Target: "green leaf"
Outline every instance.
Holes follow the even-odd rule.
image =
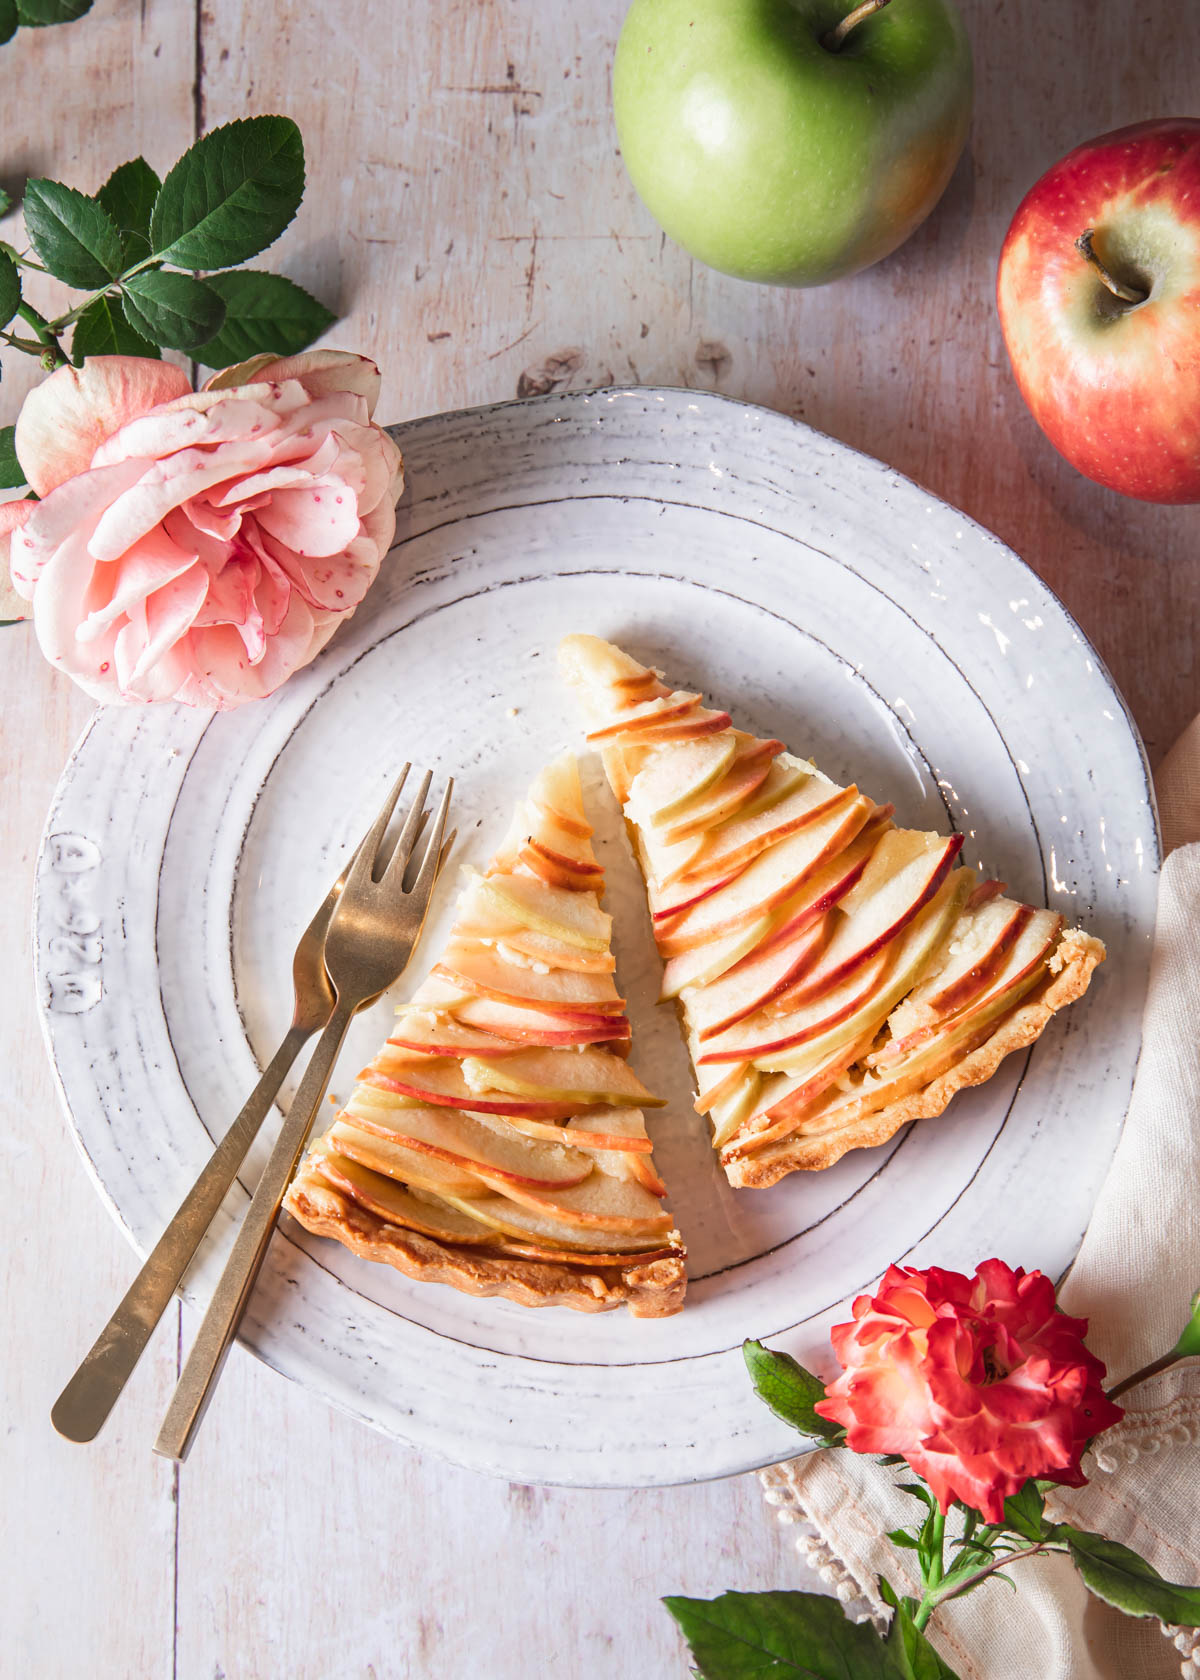
[[[862,1680],[898,1680],[901,1671],[869,1623],[855,1624],[846,1618],[836,1597],[788,1591],[745,1593],[729,1591],[710,1601],[674,1596],[662,1600],[685,1634],[702,1680]]]
[[[197,359],[209,368],[225,368],[263,352],[289,356],[306,348],[335,321],[335,315],[297,284],[280,275],[252,270],[239,270],[207,276],[206,282],[223,300],[227,311],[219,334],[197,349]]]
[[[52,274],[67,285],[90,290],[103,288],[122,272],[121,238],[106,210],[97,201],[71,187],[42,178],[28,181],[24,201],[25,225],[35,251]]]
[[[20,21],[17,7],[16,0],[0,0],[0,45],[9,41],[16,32]],[[0,207],[0,214],[5,213],[6,205]]]
[[[120,235],[125,267],[129,267],[151,255],[150,226],[153,208],[161,186],[158,176],[141,156],[117,167],[96,194],[96,199],[109,214]]]
[[[119,354],[156,358],[160,357],[159,349],[131,326],[118,300],[106,295],[94,300],[80,316],[76,324],[72,344],[72,359],[78,367],[86,356]]]
[[[44,27],[76,20],[90,10],[93,0],[16,0],[20,24],[33,27]]]
[[[770,1350],[757,1340],[746,1340],[742,1346],[745,1363],[757,1393],[777,1416],[804,1434],[817,1437],[830,1444],[840,1444],[844,1432],[840,1426],[825,1419],[815,1412],[814,1407],[825,1395],[824,1384],[789,1355]]]
[[[12,198],[8,191],[0,186],[0,217],[6,216],[12,207]],[[4,0],[0,0],[0,17],[2,17]],[[4,37],[0,36],[0,43],[1,45]]]
[[[1156,1616],[1162,1623],[1194,1627],[1200,1625],[1200,1588],[1174,1584],[1167,1581],[1145,1560],[1124,1545],[1100,1535],[1064,1524],[1055,1528],[1055,1538],[1066,1542],[1077,1571],[1092,1593],[1130,1616]]]
[[[904,1680],[960,1680],[943,1660],[914,1621],[911,1601],[898,1598],[888,1582],[881,1578],[879,1583],[881,1594],[894,1611],[888,1632],[886,1644]]]
[[[299,128],[289,119],[278,115],[236,120],[206,135],[183,156],[165,178],[151,221],[151,241],[156,254],[185,268],[222,268],[248,260],[270,245],[291,221],[301,201],[305,181],[303,147]]]
[[[15,447],[15,426],[0,427],[0,488],[6,489],[20,487],[26,484],[26,476],[18,460]]]
[[[1190,1303],[1190,1319],[1172,1350],[1172,1356],[1177,1359],[1200,1355],[1200,1289],[1193,1296]]]
[[[888,1537],[896,1547],[903,1549],[919,1549],[920,1543],[917,1538],[904,1529],[897,1529],[888,1532]]]
[[[6,250],[0,250],[0,327],[5,327],[15,314],[21,299],[21,283],[20,274],[16,264]]]
[[[919,1483],[898,1483],[895,1489],[918,1499],[932,1512],[936,1502],[930,1489]]]
[[[1017,1494],[1006,1499],[1004,1503],[1005,1524],[1026,1539],[1036,1542],[1044,1537],[1046,1529],[1044,1514],[1044,1497],[1033,1480],[1027,1482]]]
[[[220,327],[224,314],[224,303],[209,285],[188,275],[162,270],[150,270],[134,275],[124,284],[123,301],[126,318],[135,331],[157,344],[183,350],[191,350],[208,341]]]

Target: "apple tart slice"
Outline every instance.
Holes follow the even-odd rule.
[[[734,1186],[769,1186],[793,1170],[828,1168],[850,1149],[882,1143],[907,1121],[940,1114],[957,1090],[986,1081],[1008,1053],[1037,1039],[1054,1013],[1083,994],[1105,947],[1049,911],[1017,903],[958,863],[963,837],[902,829],[858,787],[841,788],[782,746],[736,729],[727,713],[706,708],[698,694],[670,690],[655,672],[598,637],[567,637],[559,654],[565,675],[582,695],[612,788],[621,801],[646,881],[658,948],[665,961],[662,995],[678,1003],[698,1081],[697,1110],[709,1116],[723,1168]]]
[[[473,1295],[502,1296],[527,1306],[559,1304],[590,1312],[626,1305],[635,1317],[665,1316],[681,1309],[685,1286],[684,1249],[662,1196],[641,1109],[661,1105],[627,1064],[631,1030],[614,979],[610,918],[598,905],[604,877],[592,849],[575,760],[568,755],[545,770],[518,809],[509,836],[483,875],[470,870],[448,946],[409,1004],[399,1007],[394,1031],[325,1135],[312,1144],[283,1204],[307,1229],[421,1280],[445,1283]]]

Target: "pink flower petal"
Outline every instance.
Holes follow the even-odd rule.
[[[81,368],[62,366],[27,395],[16,424],[15,447],[32,488],[43,497],[68,479],[87,470],[104,441],[138,415],[189,390],[189,383],[182,371],[163,361],[129,356],[88,357]]]

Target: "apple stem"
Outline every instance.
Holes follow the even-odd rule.
[[[1099,276],[1103,283],[1112,294],[1123,301],[1132,304],[1144,303],[1149,294],[1146,290],[1133,289],[1115,278],[1104,265],[1096,253],[1093,246],[1094,229],[1086,229],[1075,242],[1076,247]]]
[[[861,0],[838,24],[821,38],[822,44],[828,51],[835,52],[839,50],[851,32],[864,20],[889,4],[889,0]]]

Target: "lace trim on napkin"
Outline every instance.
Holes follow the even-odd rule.
[[[1149,1413],[1130,1413],[1125,1420],[1106,1432],[1101,1444],[1091,1450],[1090,1459],[1097,1471],[1110,1474],[1121,1467],[1174,1446],[1200,1446],[1200,1397],[1184,1395]]]
[[[764,1468],[758,1474],[766,1503],[774,1508],[776,1519],[785,1526],[798,1526],[794,1545],[803,1559],[830,1586],[845,1609],[847,1617],[856,1622],[869,1619],[881,1634],[885,1632],[890,1614],[878,1596],[864,1591],[847,1566],[821,1534],[804,1502],[788,1461]]]

